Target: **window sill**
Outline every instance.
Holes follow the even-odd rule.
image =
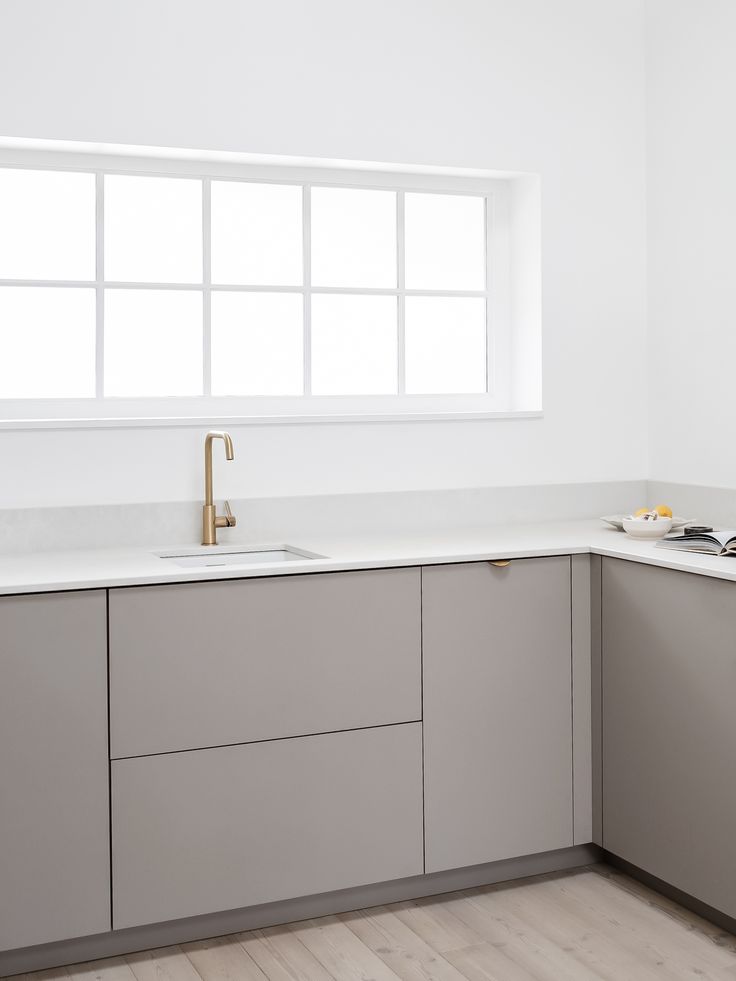
[[[371,424],[384,423],[457,422],[485,420],[514,420],[543,418],[543,410],[489,411],[442,410],[438,411],[312,413],[227,415],[124,417],[30,418],[0,419],[0,431],[39,431],[76,430],[197,428],[259,425]]]

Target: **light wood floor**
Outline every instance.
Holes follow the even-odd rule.
[[[295,981],[586,981],[661,981],[667,979],[698,981],[736,981],[736,938],[603,865],[568,873],[556,874],[293,924],[22,976],[27,981]]]

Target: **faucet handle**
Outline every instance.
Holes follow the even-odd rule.
[[[229,501],[225,499],[224,503],[226,524],[227,527],[235,527],[237,522],[236,518],[232,513]]]

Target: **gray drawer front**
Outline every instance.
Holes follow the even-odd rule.
[[[127,927],[324,892],[419,874],[423,872],[421,745],[421,724],[412,724],[117,761],[112,763],[114,928]]]
[[[111,752],[113,759],[411,721],[421,719],[420,576],[418,568],[132,588],[110,591]]]

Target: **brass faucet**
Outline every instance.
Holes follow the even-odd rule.
[[[231,511],[229,502],[225,500],[225,516],[217,516],[213,495],[212,458],[212,444],[215,439],[223,439],[225,446],[226,459],[231,462],[234,458],[234,453],[232,440],[228,432],[218,431],[212,431],[207,434],[205,441],[205,499],[203,509],[203,522],[202,545],[217,545],[217,528],[224,527],[232,527],[236,526],[236,520]]]

